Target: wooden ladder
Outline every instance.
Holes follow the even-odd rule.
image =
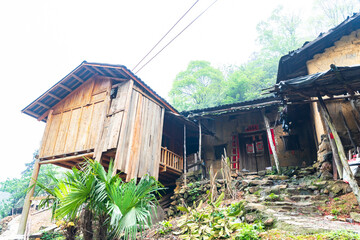
[[[232,137],[231,148],[231,158],[230,160],[231,170],[236,171],[238,171],[240,168],[240,157],[239,144],[239,140],[238,135],[237,133],[233,133],[231,137]]]

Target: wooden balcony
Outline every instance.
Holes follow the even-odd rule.
[[[169,173],[173,175],[180,176],[183,172],[183,159],[184,158],[179,155],[172,152],[166,148],[165,147],[161,147],[160,167],[160,171],[159,172],[160,174],[165,173]]]

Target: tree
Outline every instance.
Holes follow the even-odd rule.
[[[266,59],[271,59],[273,58],[277,60],[282,56],[286,54],[290,51],[297,49],[303,43],[303,39],[299,38],[299,34],[298,33],[301,22],[301,20],[299,16],[293,13],[283,13],[283,7],[279,6],[273,11],[271,16],[265,21],[261,21],[261,22],[257,24],[258,41],[261,47],[258,57]]]
[[[100,163],[89,159],[80,169],[74,168],[69,172],[66,173],[66,177],[59,181],[56,180],[57,185],[53,188],[48,188],[42,183],[37,184],[55,198],[56,208],[54,217],[60,219],[66,218],[69,222],[79,218],[80,212],[85,208],[86,217],[91,221],[93,217],[99,220],[100,229],[98,230],[96,239],[116,239],[121,236],[127,239],[136,239],[138,230],[142,231],[145,226],[152,226],[151,214],[158,203],[156,197],[158,192],[163,187],[153,177],[143,176],[137,184],[137,179],[133,179],[129,182],[123,182],[119,175],[113,176],[113,163],[111,162],[107,172]],[[89,228],[92,224],[89,222],[82,222],[88,226],[82,227],[84,239],[93,239],[93,228]]]
[[[21,174],[19,178],[8,179],[0,183],[0,191],[11,193],[11,198],[5,201],[0,204],[0,219],[9,215],[12,213],[12,209],[21,208],[27,192],[32,174],[34,164],[36,155],[37,157],[37,151],[33,154],[33,158],[32,162],[25,164],[26,168]],[[58,176],[63,173],[57,169],[61,168],[54,165],[48,164],[42,166],[39,173],[38,180],[42,182],[47,182],[48,184],[51,180],[49,176]],[[40,195],[44,193],[38,186],[35,190],[35,194]]]
[[[315,34],[319,34],[319,32],[326,31],[330,28],[337,26],[341,21],[345,20],[348,16],[352,16],[354,12],[358,12],[360,8],[360,0],[316,0],[314,6],[315,10],[318,14],[314,17],[310,18],[310,22],[312,27],[316,32]]]
[[[223,75],[221,71],[211,66],[209,62],[203,61],[191,61],[187,67],[186,71],[180,72],[176,77],[171,90],[169,94],[171,102],[179,111],[203,108],[214,106],[222,102],[222,84],[224,79]]]
[[[253,54],[252,58],[246,63],[241,66],[231,74],[229,76],[226,81],[224,93],[225,97],[223,103],[231,103],[255,99],[261,97],[261,90],[275,84],[278,64],[280,57],[301,46],[302,41],[298,36],[298,32],[301,20],[297,15],[290,13],[284,14],[281,6],[273,11],[271,16],[265,21],[260,22],[257,26],[258,37],[258,41],[261,47],[260,51]]]

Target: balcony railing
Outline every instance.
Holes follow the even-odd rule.
[[[165,168],[169,167],[180,172],[182,172],[183,168],[183,157],[172,152],[166,148],[165,147],[161,147],[161,157],[160,162]]]

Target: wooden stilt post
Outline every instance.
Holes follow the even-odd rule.
[[[325,124],[328,135],[330,145],[332,150],[333,156],[333,158],[335,162],[338,174],[341,180],[343,177],[343,168],[336,145],[335,141],[333,137],[331,137],[331,131],[327,122],[326,120],[325,123]],[[319,105],[319,109],[321,109],[321,113],[324,119],[325,119],[325,114],[323,109]]]
[[[318,95],[319,104],[321,108],[324,113],[325,120],[327,123],[334,137],[334,138],[339,155],[344,170],[349,177],[349,184],[353,191],[353,192],[357,199],[358,203],[360,203],[360,194],[359,187],[356,181],[348,163],[344,148],[343,147],[341,140],[333,123],[331,117],[323,100],[320,94],[321,93],[316,94]]]
[[[186,126],[184,123],[184,159],[183,157],[184,161],[184,184],[186,187],[187,183],[187,166],[186,151]]]
[[[269,121],[265,114],[265,110],[264,109],[261,111],[264,119],[265,127],[266,125],[267,134],[270,146],[271,149],[273,154],[276,167],[278,173],[280,174],[280,169],[279,162],[275,146],[275,143],[273,141],[271,132],[270,127]]]
[[[26,196],[24,202],[24,204],[20,221],[17,235],[24,235],[26,229],[26,225],[30,208],[31,204],[31,199],[33,196],[35,190],[35,186],[38,176],[40,168],[39,160],[37,159],[36,158],[32,175],[29,186],[31,187]]]

